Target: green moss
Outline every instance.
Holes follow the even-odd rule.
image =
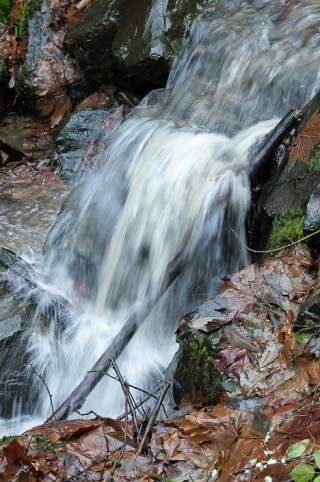
[[[55,454],[60,456],[64,456],[64,454],[61,450],[61,445],[57,443],[52,442],[50,438],[46,435],[40,434],[35,434],[30,445],[33,450],[40,450],[49,453]]]
[[[26,38],[28,34],[28,20],[29,16],[41,6],[42,0],[23,0],[21,3],[20,9],[20,13],[17,24],[18,28],[18,34],[21,39]]]
[[[309,339],[311,335],[307,333],[305,333],[294,332],[291,336],[294,340],[300,343],[304,341]]]
[[[294,208],[285,210],[281,215],[276,216],[273,222],[272,231],[269,244],[270,244],[270,250],[272,250],[288,244],[292,241],[294,242],[299,240],[299,239],[303,238],[303,226],[305,215],[300,208]]]
[[[0,445],[3,446],[8,444],[13,440],[17,439],[19,437],[15,436],[4,436],[0,438]]]
[[[213,350],[209,340],[205,338],[198,338],[191,333],[187,333],[181,343],[180,354],[174,380],[176,389],[174,391],[176,396],[180,399],[188,394],[191,400],[192,400],[196,393],[201,392],[205,403],[214,403],[216,395],[222,389],[220,373],[214,367]]]
[[[10,0],[0,0],[0,23],[6,23],[7,19],[8,16],[11,11],[12,7]]]
[[[26,0],[23,0],[21,4],[20,9],[20,13],[17,24],[18,30],[18,36],[22,39],[23,39],[27,36],[28,32],[28,19],[30,11]]]
[[[4,436],[0,438],[0,453],[3,454],[4,452],[3,448],[9,444],[12,441],[19,438],[18,436]]]
[[[314,154],[310,157],[309,162],[309,166],[313,171],[320,172],[320,144],[319,146],[318,144],[317,149]]]

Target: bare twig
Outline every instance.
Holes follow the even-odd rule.
[[[124,439],[122,448],[119,457],[114,463],[112,470],[110,474],[109,482],[113,482],[114,481],[113,476],[118,465],[120,465],[119,463],[121,460],[124,454],[127,442],[128,421],[128,407],[129,391],[128,387],[126,387],[125,400],[125,422]]]
[[[92,414],[93,415],[100,420],[103,420],[103,417],[96,413],[97,412],[92,411],[92,410],[86,413],[81,413],[80,411],[76,410],[75,409],[75,413],[79,414],[81,416],[87,416]]]
[[[241,244],[249,251],[255,253],[262,253],[266,254],[280,251],[287,248],[294,246],[304,241],[305,241],[313,236],[320,233],[320,229],[296,241],[280,247],[279,248],[275,248],[271,250],[255,250],[251,248],[248,247],[240,238],[236,232],[232,229],[231,230],[232,232],[236,237]]]
[[[113,368],[116,373],[121,386],[124,393],[130,408],[132,418],[135,429],[137,434],[138,434],[139,430],[137,419],[135,411],[135,408],[132,401],[129,390],[129,386],[124,380],[116,363],[114,359],[111,358],[110,361]]]
[[[153,389],[152,393],[148,393],[143,390],[143,392],[147,393],[146,396],[139,400],[139,402],[136,402],[136,408],[138,408],[140,407],[147,401],[151,398],[156,398],[155,395],[163,386],[163,382],[161,382]],[[125,419],[125,412],[119,416],[119,420],[122,420],[124,417]],[[127,386],[131,387],[131,385],[129,385]]]
[[[33,371],[39,378],[42,382],[45,387],[49,397],[51,409],[52,411],[52,418],[57,425],[58,425],[56,419],[54,405],[53,407],[52,395],[50,391],[46,382],[40,373],[36,371],[36,370],[32,364],[31,363],[29,364]]]
[[[150,417],[149,418],[146,428],[138,449],[138,454],[140,454],[142,450],[143,450],[148,436],[151,431],[156,419],[162,404],[165,396],[170,386],[170,383],[167,383],[162,394],[159,398]]]
[[[49,397],[52,412],[52,416],[50,417],[57,428],[57,429],[61,436],[62,433],[60,428],[59,423],[56,418],[55,411],[52,399],[52,395],[46,382],[43,377],[41,373],[37,372],[33,365],[31,363],[29,364],[33,371],[39,378],[43,384],[44,385]],[[63,444],[65,451],[64,466],[65,464],[65,475],[68,476],[68,454],[67,445],[65,441],[64,440]]]

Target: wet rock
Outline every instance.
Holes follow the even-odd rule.
[[[96,0],[85,12],[79,23],[68,30],[63,44],[67,50],[74,58],[87,77],[100,81],[106,81],[145,92],[149,91],[152,85],[163,86],[166,81],[171,63],[181,50],[189,34],[192,20],[198,16],[206,2],[204,1],[197,2],[193,0],[148,0],[144,2],[137,0],[116,0],[112,2],[108,0]]]
[[[6,104],[5,99],[6,101],[6,67],[5,69],[6,64],[4,60],[5,59],[0,58],[0,123],[2,120],[5,112]]]
[[[189,401],[194,404],[199,406],[203,406],[214,403],[217,394],[222,389],[220,372],[214,368],[214,352],[209,339],[194,332],[186,332],[181,336],[180,345],[177,357],[177,365],[174,378],[173,387],[173,396],[177,406],[183,401]]]
[[[219,311],[226,307],[227,302],[221,295],[217,295],[201,303],[197,310],[186,317],[186,321],[179,330],[177,337],[180,345],[170,369],[170,373],[175,373],[169,377],[173,380],[173,395],[176,405],[188,401],[199,406],[214,402],[217,395],[224,385],[226,381],[224,375],[221,371],[214,368],[216,361],[216,355],[220,349],[220,342],[223,328],[228,322],[226,315]]]
[[[318,158],[319,148],[315,137],[309,137],[309,131],[317,129],[318,118],[317,114],[320,104],[320,95],[319,93],[302,109],[302,120],[295,131],[291,133],[273,160],[274,165],[269,179],[264,179],[264,184],[253,209],[253,221],[250,227],[251,235],[251,245],[255,244],[254,249],[278,248],[289,243],[288,239],[295,241],[303,237],[303,230],[307,230],[307,226],[314,224],[316,213],[314,209],[315,196],[317,196],[320,179],[320,172]],[[277,246],[270,246],[269,241],[279,226],[284,234],[281,240],[275,237]],[[304,223],[308,202],[309,204],[309,220]],[[302,143],[304,138],[309,138],[307,144]],[[286,223],[290,232],[286,232],[284,228]]]
[[[320,327],[320,289],[318,286],[314,291],[301,306],[298,317],[295,322],[296,328],[302,329],[303,333],[313,332]]]
[[[58,340],[60,331],[64,329],[72,310],[70,304],[57,295],[53,295],[37,285],[36,274],[31,267],[11,251],[1,247],[0,252],[0,363],[1,368],[0,389],[0,398],[6,401],[0,408],[0,417],[12,417],[19,414],[34,413],[38,401],[44,388],[35,375],[30,364],[34,357],[30,348],[29,340],[46,330],[54,329]]]
[[[313,232],[320,229],[320,185],[318,185],[315,190],[312,194],[307,205],[307,209],[306,216],[304,223],[304,230],[311,232]]]
[[[37,8],[34,12],[29,12],[28,18],[26,19],[26,23],[24,35],[28,35],[28,46],[26,56],[24,62],[20,67],[15,77],[15,89],[19,100],[25,108],[34,108],[37,98],[35,93],[36,89],[35,80],[38,60],[48,58],[48,55],[44,53],[43,46],[49,41],[49,31],[48,27],[49,19],[49,12],[45,3],[41,8]]]
[[[67,180],[71,178],[82,170],[82,164],[84,160],[85,152],[85,147],[90,142],[92,146],[96,142],[103,141],[103,132],[101,124],[112,113],[108,110],[98,110],[90,108],[82,110],[73,114],[66,125],[61,131],[57,138],[58,156],[56,172],[62,179]]]

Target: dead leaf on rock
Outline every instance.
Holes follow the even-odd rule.
[[[256,347],[251,344],[252,338],[248,331],[245,328],[232,326],[226,326],[224,329],[224,334],[231,345],[235,346],[249,350],[253,352],[260,352],[260,349]]]
[[[317,113],[312,116],[303,129],[298,135],[295,141],[290,150],[289,155],[289,162],[293,163],[298,160],[307,163],[309,160],[311,152],[314,146],[320,142],[320,114]]]

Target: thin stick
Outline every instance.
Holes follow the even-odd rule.
[[[154,395],[153,393],[156,393],[156,391],[154,391],[150,393],[147,391],[134,385],[130,384],[127,382],[125,383],[129,386],[128,387],[142,392],[149,396],[149,398],[152,397],[157,399]],[[117,377],[113,376],[107,372],[103,371],[100,371],[98,372],[94,370],[91,370],[87,372],[90,373],[100,373],[116,381],[118,381]],[[160,389],[162,385],[162,382],[158,385]]]
[[[30,362],[29,366],[30,365],[33,371],[40,379],[44,385],[48,394],[50,402],[52,413],[52,417],[55,423],[58,425],[57,422],[55,414],[55,410],[53,404],[52,398],[52,394],[51,394],[47,384],[41,374],[37,372],[32,364]]]
[[[119,458],[115,461],[114,465],[110,474],[109,482],[113,482],[113,476],[118,465],[122,465],[118,463],[121,461],[121,460],[124,454],[127,443],[127,439],[128,421],[128,407],[129,391],[128,387],[126,387],[125,400],[125,424],[124,439],[123,444]]]
[[[165,396],[170,386],[170,383],[167,383],[162,394],[159,398],[151,415],[149,418],[145,431],[145,432],[139,445],[138,452],[138,454],[140,454],[144,447],[147,438],[149,433],[150,433],[155,422]]]
[[[121,385],[123,391],[125,395],[125,397],[129,397],[127,399],[130,409],[133,422],[136,432],[138,435],[139,429],[139,428],[136,416],[135,409],[134,405],[133,405],[129,390],[129,385],[124,381],[119,369],[114,359],[112,358],[111,357],[110,361],[113,368],[117,375],[119,381]]]
[[[320,230],[317,230],[317,231],[306,236],[296,241],[278,248],[277,248],[270,250],[255,250],[248,247],[240,238],[236,232],[232,229],[231,230],[238,240],[248,251],[256,253],[262,253],[266,254],[275,252],[280,251],[289,247],[295,246],[295,245],[300,243],[310,238],[315,235],[320,233]]]
[[[163,386],[163,382],[161,382],[155,387],[152,393],[148,393],[146,396],[139,400],[139,402],[135,402],[136,408],[137,408],[141,407],[144,403],[150,399],[151,397],[156,398],[154,394],[158,392]],[[125,412],[119,416],[119,420],[122,420],[125,416]],[[128,385],[129,387],[132,385]]]
[[[37,372],[33,365],[30,362],[29,366],[30,365],[33,371],[39,378],[42,382],[48,394],[52,411],[52,415],[51,417],[53,422],[56,426],[58,431],[61,436],[61,430],[59,424],[59,423],[56,418],[54,406],[53,407],[52,395],[46,382],[41,374],[42,373]],[[64,458],[65,472],[66,476],[68,476],[68,451],[66,442],[64,440],[63,444],[65,451],[65,460]]]

